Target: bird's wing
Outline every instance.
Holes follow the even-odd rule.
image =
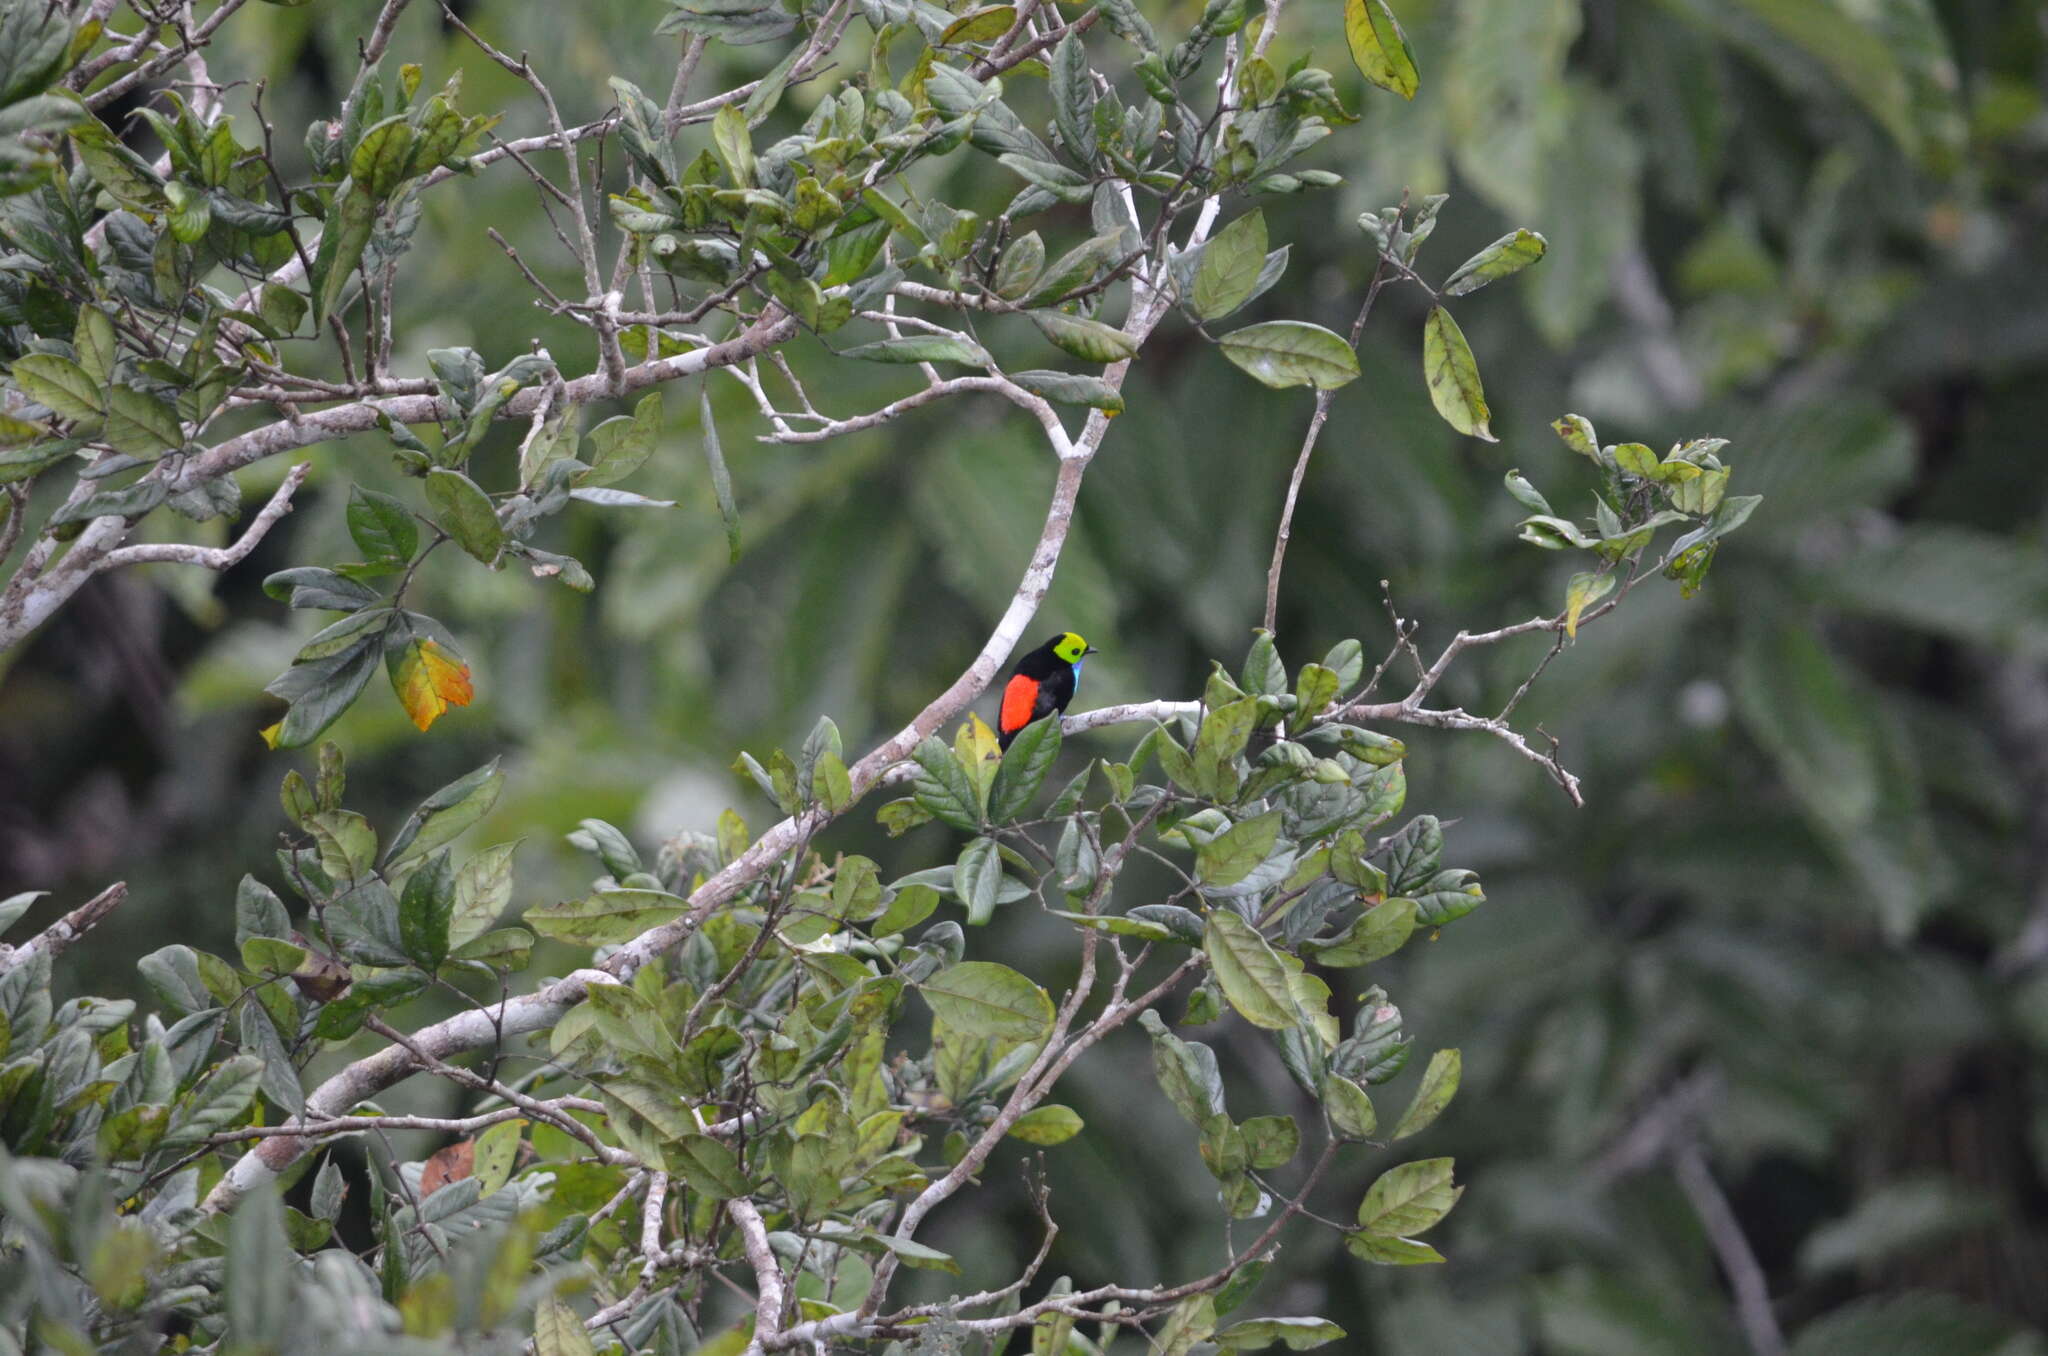
[[[1039,703],[1046,703],[1045,709],[1049,709],[1049,695],[1039,680],[1019,674],[1011,677],[1005,689],[999,713],[999,729],[1006,733],[1020,730],[1044,712]]]

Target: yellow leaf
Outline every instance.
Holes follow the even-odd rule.
[[[1575,574],[1569,580],[1566,603],[1565,628],[1567,636],[1575,639],[1579,621],[1586,608],[1603,597],[1615,587],[1615,580],[1612,574],[1596,574],[1588,572]]]
[[[259,734],[269,748],[276,749],[281,732],[282,720],[262,729]]]
[[[473,686],[468,666],[434,641],[427,639],[416,639],[408,645],[392,679],[394,688],[403,707],[418,729],[424,732],[451,706],[467,706],[473,698]]]
[[[998,737],[978,713],[970,713],[967,729],[972,747],[979,758],[1000,758],[1001,752]]]

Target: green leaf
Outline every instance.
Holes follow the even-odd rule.
[[[244,968],[257,974],[289,975],[298,969],[306,960],[308,953],[304,948],[273,937],[256,936],[243,940],[238,951]]]
[[[398,114],[376,123],[363,131],[350,160],[349,172],[354,183],[376,200],[387,199],[403,181],[412,158],[415,133],[406,114]]]
[[[918,924],[934,912],[940,900],[939,892],[930,885],[915,883],[901,888],[883,913],[870,927],[871,935],[878,938],[900,933]]]
[[[1070,29],[1052,53],[1048,81],[1056,125],[1060,139],[1070,153],[1085,162],[1094,155],[1096,143],[1092,131],[1092,115],[1096,97],[1087,51],[1080,34]]]
[[[65,65],[72,39],[72,11],[65,7],[36,4],[31,0],[17,0],[0,7],[0,106],[12,104],[38,92],[56,78]]]
[[[183,432],[176,413],[170,406],[154,397],[124,385],[114,385],[108,392],[108,410],[102,438],[117,450],[135,455],[156,456],[176,450],[183,445]]]
[[[1352,1080],[1334,1072],[1324,1074],[1320,1089],[1325,1111],[1333,1131],[1342,1139],[1356,1141],[1370,1139],[1377,1129],[1376,1112],[1366,1091]]]
[[[1156,1349],[1160,1356],[1188,1356],[1197,1343],[1205,1342],[1214,1332],[1216,1314],[1213,1296],[1202,1294],[1184,1300],[1172,1310],[1156,1341]],[[1136,17],[1135,5],[1131,4],[1128,12]],[[1239,1179],[1245,1186],[1251,1186],[1247,1179]],[[1254,1189],[1251,1193],[1255,1200],[1257,1193]]]
[[[897,233],[901,234],[909,243],[913,251],[920,250],[931,242],[929,238],[900,206],[877,189],[871,187],[863,190],[861,201]]]
[[[1123,257],[1120,230],[1099,234],[1066,252],[1044,270],[1034,289],[1023,299],[1026,306],[1048,306],[1063,300],[1071,293],[1094,282],[1098,274],[1118,263]]]
[[[952,750],[935,736],[929,736],[911,752],[918,771],[913,781],[913,796],[917,803],[942,822],[959,829],[972,831],[981,828],[980,800],[967,773],[954,758]]]
[[[1504,486],[1515,500],[1536,515],[1553,516],[1553,510],[1545,497],[1516,469],[1511,468],[1503,477]]]
[[[929,362],[949,362],[985,368],[992,360],[986,350],[972,340],[957,334],[913,334],[882,339],[841,350],[840,356],[894,364],[911,364]]]
[[[263,1061],[253,1054],[240,1053],[219,1064],[176,1104],[160,1148],[169,1152],[190,1149],[216,1132],[241,1124],[258,1091],[263,1073]]]
[[[1404,33],[1383,0],[1345,0],[1345,30],[1352,57],[1359,70],[1372,84],[1411,100],[1418,90],[1418,73]]]
[[[0,900],[0,934],[4,934],[7,929],[11,927],[22,917],[38,898],[48,895],[50,891],[28,891],[15,894]]]
[[[504,775],[496,758],[433,793],[415,809],[392,839],[386,855],[387,866],[397,867],[450,841],[491,811],[503,789]]]
[[[1013,153],[1006,153],[998,157],[1000,162],[1030,183],[1064,202],[1083,203],[1091,200],[1093,189],[1085,176],[1063,165]]]
[[[1196,853],[1196,876],[1203,885],[1220,887],[1238,884],[1272,855],[1281,824],[1281,811],[1274,809],[1236,824],[1198,847]]]
[[[886,1235],[876,1234],[849,1241],[855,1246],[871,1244],[895,1256],[910,1268],[936,1270],[958,1275],[961,1269],[950,1255],[914,1240]]]
[[[514,927],[487,931],[457,944],[450,953],[450,960],[478,962],[507,970],[523,970],[528,963],[535,936],[524,928]]]
[[[1125,409],[1124,399],[1116,387],[1098,377],[1047,370],[1036,369],[1009,373],[1010,380],[1030,392],[1056,402],[1098,408],[1112,415],[1120,413]]]
[[[111,322],[105,312],[95,305],[87,305],[80,308],[73,344],[78,364],[96,385],[104,386],[112,380],[118,353],[118,346]]]
[[[1244,749],[1259,716],[1256,697],[1244,697],[1211,710],[1202,721],[1191,757],[1195,791],[1227,799],[1236,790],[1236,775],[1233,762]],[[1166,757],[1162,743],[1162,763]]]
[[[1345,1330],[1330,1320],[1312,1317],[1269,1317],[1243,1321],[1232,1325],[1215,1335],[1216,1344],[1227,1350],[1259,1350],[1283,1342],[1288,1350],[1309,1350],[1343,1338],[1347,1335]]]
[[[1300,1133],[1295,1121],[1290,1116],[1261,1116],[1248,1119],[1239,1128],[1246,1143],[1250,1166],[1261,1171],[1275,1169],[1290,1161],[1300,1149]]]
[[[949,46],[989,42],[1007,33],[1015,21],[1016,13],[1013,5],[995,5],[969,11],[954,21],[942,32],[937,46]]]
[[[1459,432],[1488,441],[1497,441],[1488,426],[1490,415],[1471,350],[1454,319],[1442,306],[1432,307],[1425,321],[1424,348],[1425,376],[1433,404],[1441,417]]]
[[[343,181],[331,205],[312,271],[312,280],[316,285],[315,325],[323,323],[338,302],[372,235],[377,213],[377,199],[351,181]]]
[[[1541,235],[1523,228],[1518,229],[1492,243],[1459,266],[1446,281],[1440,295],[1455,297],[1467,294],[1495,281],[1520,271],[1542,258],[1547,248],[1547,240]]]
[[[991,787],[989,809],[991,821],[1000,823],[1016,817],[1028,808],[1060,754],[1062,739],[1060,719],[1056,713],[1026,725],[1003,754]]]
[[[1384,1237],[1400,1237],[1424,1233],[1442,1219],[1455,1205],[1464,1188],[1452,1185],[1453,1160],[1447,1157],[1414,1161],[1390,1170],[1373,1182],[1359,1208],[1357,1219],[1366,1232]]]
[[[527,909],[522,920],[543,937],[593,946],[623,943],[653,927],[672,921],[684,912],[688,901],[662,891],[645,889],[600,889],[581,899]]]
[[[756,163],[745,113],[739,106],[728,104],[719,109],[713,120],[713,140],[718,154],[735,186],[744,188],[754,185]]]
[[[294,334],[309,308],[309,303],[305,295],[282,284],[265,282],[260,292],[257,310],[260,318],[269,326],[274,338]]]
[[[11,377],[26,396],[62,418],[78,422],[98,421],[104,410],[104,400],[98,383],[76,362],[55,354],[31,353],[16,359],[11,366]]]
[[[1186,1120],[1199,1128],[1210,1117],[1224,1111],[1224,1092],[1214,1052],[1204,1043],[1184,1041],[1170,1032],[1156,1012],[1148,1009],[1138,1019],[1152,1039],[1154,1068],[1159,1083],[1169,1100]]]
[[[1128,359],[1137,353],[1137,344],[1120,330],[1097,320],[1051,311],[1030,311],[1029,316],[1047,340],[1062,350],[1087,361],[1108,364]]]
[[[925,80],[925,92],[931,104],[949,119],[972,115],[968,136],[970,143],[991,156],[1013,153],[1048,163],[1056,159],[1051,151],[1000,98],[1000,84],[985,84],[953,66],[941,64],[932,66]]]
[[[536,1356],[595,1356],[595,1348],[579,1317],[563,1300],[549,1293],[535,1308],[533,1344]]]
[[[345,883],[367,876],[376,860],[377,835],[366,819],[356,812],[336,809],[322,812],[309,818],[304,826],[318,848],[321,870],[334,881]]]
[[[999,963],[971,961],[954,965],[925,980],[918,988],[936,1017],[952,1029],[967,1035],[1025,1041],[1040,1040],[1053,1026],[1054,1008],[1046,992],[1017,971]]]
[[[1250,299],[1264,267],[1269,238],[1262,212],[1256,208],[1234,220],[1205,245],[1192,287],[1192,304],[1197,315],[1204,320],[1213,320],[1234,312]]]
[[[1012,301],[1018,301],[1034,288],[1043,272],[1046,256],[1043,240],[1036,231],[1031,231],[1013,240],[1001,255],[991,284],[999,297]]]
[[[168,496],[168,485],[159,478],[145,478],[120,489],[88,495],[84,500],[71,501],[59,507],[49,520],[52,525],[88,520],[100,516],[138,518],[162,504]]]
[[[450,946],[450,926],[455,902],[453,866],[444,850],[427,858],[407,878],[400,898],[399,921],[401,942],[407,955],[424,970],[433,971],[446,959]]]
[[[700,427],[714,495],[726,531],[729,562],[736,563],[740,557],[741,541],[738,514],[730,474],[725,461],[711,406],[708,383],[700,390]]]
[[[1224,335],[1219,344],[1226,358],[1264,384],[1277,390],[1308,384],[1320,389],[1336,389],[1359,377],[1358,357],[1346,340],[1329,330],[1306,322],[1281,320],[1249,326]]]
[[[954,891],[967,910],[967,923],[976,926],[984,925],[992,917],[1003,881],[1002,863],[995,838],[977,837],[970,840],[960,853],[955,867]]]
[[[817,802],[829,813],[836,815],[845,811],[853,803],[854,797],[848,770],[840,754],[828,750],[821,755],[814,769],[813,784]]]
[[[377,667],[378,649],[373,636],[330,658],[293,666],[265,689],[275,695],[285,696],[292,703],[271,743],[276,748],[296,748],[310,742],[351,706]]]
[[[487,565],[495,562],[505,543],[505,534],[487,494],[465,475],[451,469],[435,468],[426,477],[425,492],[436,522],[466,552]]]
[[[1807,1235],[1798,1249],[1799,1271],[1812,1278],[1842,1269],[1875,1265],[1916,1252],[1932,1251],[1944,1237],[1994,1224],[2000,1213],[1992,1198],[1941,1175],[1917,1174],[1880,1184],[1845,1214],[1820,1224]]]
[[[1354,1256],[1380,1265],[1412,1265],[1440,1263],[1446,1260],[1434,1248],[1415,1239],[1377,1235],[1364,1229],[1344,1234],[1347,1248]]]
[[[636,405],[632,416],[616,416],[597,425],[586,436],[592,447],[588,469],[575,475],[575,484],[582,486],[600,486],[613,484],[638,470],[652,455],[662,427],[662,395],[658,389],[645,394]]]
[[[1323,965],[1333,968],[1348,968],[1369,963],[1398,951],[1411,936],[1417,924],[1418,905],[1414,899],[1390,898],[1368,910],[1331,940],[1323,942],[1304,942],[1301,947],[1303,954]]]
[[[345,516],[350,537],[367,562],[407,562],[418,547],[418,530],[411,513],[393,496],[352,484]]]
[[[1295,1028],[1301,1021],[1292,993],[1285,965],[1261,935],[1231,908],[1223,907],[1210,912],[1203,946],[1226,999],[1250,1022],[1265,1029],[1282,1030]]]
[[[1040,1106],[1019,1117],[1008,1132],[1009,1136],[1039,1146],[1056,1145],[1074,1137],[1084,1126],[1083,1118],[1071,1109],[1062,1105],[1050,1104]]]
[[[1460,1050],[1453,1048],[1438,1051],[1431,1059],[1424,1073],[1422,1082],[1413,1100],[1392,1133],[1391,1139],[1398,1140],[1420,1132],[1433,1123],[1453,1098],[1459,1086],[1462,1064]]]
[[[81,444],[76,440],[63,439],[0,451],[0,485],[33,478],[48,468],[73,457]],[[26,429],[37,430],[40,426],[0,416],[0,433],[4,433],[8,425],[17,424]],[[0,509],[0,527],[5,525],[8,509]]]
[[[781,101],[790,77],[799,61],[809,52],[808,44],[798,43],[761,78],[757,86],[747,98],[742,109],[749,127],[757,126],[769,117]]]
[[[1290,720],[1290,729],[1299,729],[1330,705],[1341,689],[1340,674],[1323,664],[1305,664],[1297,675],[1295,691],[1296,703],[1294,715]]]
[[[707,1135],[691,1134],[679,1138],[667,1146],[666,1160],[696,1190],[714,1199],[729,1199],[747,1195],[752,1187],[734,1151],[724,1143]]]

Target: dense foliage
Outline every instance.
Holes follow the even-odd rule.
[[[2021,911],[1965,884],[2013,810],[1981,728],[1855,673],[1862,634],[1813,624],[1819,606],[1862,608],[1997,654],[2037,628],[2040,563],[1997,537],[2020,505],[1903,527],[1869,508],[1907,483],[1913,437],[1865,391],[1944,361],[1884,337],[1905,320],[2029,354],[2012,289],[2038,49],[1999,8],[1752,3],[1724,12],[1568,4],[1043,6],[680,4],[570,16],[398,4],[134,11],[7,4],[4,535],[0,640],[48,655],[107,625],[78,615],[143,575],[219,636],[186,672],[166,765],[207,790],[210,845],[157,837],[185,916],[102,895],[84,946],[60,923],[6,965],[9,1321],[37,1342],[463,1343],[713,1351],[805,1345],[1070,1349],[1266,1344],[1584,1350],[1806,1349],[1993,1350],[2011,1325],[1947,1298],[1845,1304],[1900,1257],[1996,1221],[2013,1169],[1970,1190],[1882,1147],[1837,1161],[1901,1066],[1938,1071],[2000,1022],[1971,952],[2029,972]],[[1035,727],[1003,757],[964,706],[1048,620],[1108,644],[1085,690],[1133,700]],[[141,955],[142,987],[103,966],[86,987],[146,1001],[52,1000],[51,973],[102,950]],[[1570,404],[1630,433],[1731,432],[1746,495],[1728,495],[1721,441],[1604,444]],[[1958,276],[1916,295],[1900,238],[1928,240]],[[257,727],[308,754],[277,806]],[[94,877],[88,845],[21,883]],[[270,599],[206,574],[254,558]],[[1959,100],[1951,32],[1986,54]],[[1312,1279],[1372,1273],[1369,1308]],[[888,784],[878,833],[839,817]],[[2008,1300],[1987,1275],[1913,1278]],[[738,742],[773,751],[705,782]],[[820,709],[876,739],[855,758]],[[360,433],[287,474],[279,457]],[[568,827],[600,878],[550,847]],[[1404,1068],[1419,1022],[1443,1048]],[[1448,163],[1479,196],[1444,205]]]

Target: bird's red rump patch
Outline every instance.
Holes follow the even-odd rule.
[[[1020,674],[1012,677],[1005,688],[999,715],[999,730],[1006,734],[1020,730],[1031,722],[1040,685],[1038,680]]]

